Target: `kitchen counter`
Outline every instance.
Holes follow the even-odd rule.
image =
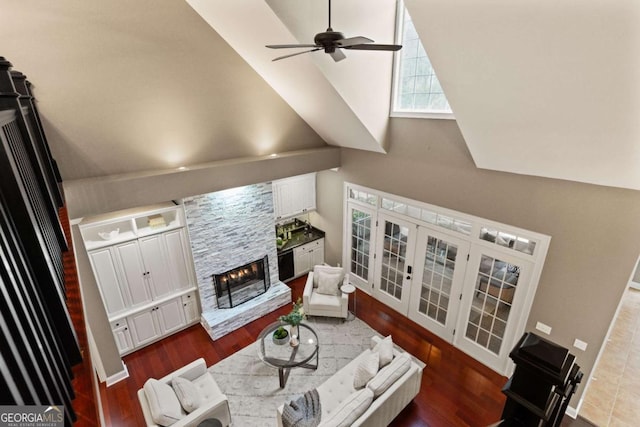
[[[302,230],[292,233],[292,239],[286,240],[282,246],[278,248],[278,253],[286,252],[286,251],[294,249],[294,248],[311,242],[325,237],[325,232],[316,228],[311,225],[310,230],[306,231]]]

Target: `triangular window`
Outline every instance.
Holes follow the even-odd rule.
[[[416,31],[411,18],[402,1],[398,1],[397,33],[396,42],[403,45],[402,49],[396,53],[394,69],[394,86],[391,116],[414,117],[447,118],[453,118],[453,113],[429,59]]]

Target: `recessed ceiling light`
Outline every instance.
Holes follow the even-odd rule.
[[[176,169],[182,171],[187,170],[187,167],[183,166],[181,166]]]
[[[278,154],[277,153],[273,153],[268,157],[273,158],[274,158],[278,157]]]

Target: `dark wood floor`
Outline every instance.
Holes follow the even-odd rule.
[[[427,363],[423,376],[421,391],[411,404],[390,425],[397,427],[416,427],[420,426],[441,427],[470,426],[485,427],[499,420],[505,400],[501,390],[507,379],[486,367],[364,293],[357,293],[357,316],[382,334],[391,334],[397,344]],[[199,324],[125,357],[124,361],[130,374],[129,378],[107,388],[102,383],[100,390],[107,426],[139,426],[144,424],[136,393],[149,377],[159,378],[200,357],[205,358],[207,365],[212,365],[254,342],[255,338],[264,327],[289,311],[291,307],[284,307],[213,342]],[[301,295],[305,279],[301,278],[290,283],[294,300]],[[565,417],[562,425],[566,427],[587,427],[591,424]]]
[[[397,344],[427,363],[425,370],[420,394],[394,421],[393,426],[486,426],[499,420],[505,396],[500,391],[506,379],[435,337],[422,328],[361,292],[357,297],[357,316],[382,334],[391,334]],[[149,377],[161,377],[199,357],[204,357],[208,365],[213,364],[254,342],[255,338],[266,325],[291,309],[284,307],[216,341],[212,341],[201,326],[197,325],[123,358],[131,377],[107,388],[101,385],[102,402],[104,406],[106,424],[114,426],[133,426],[144,425],[136,394]],[[301,294],[305,278],[290,283],[294,300]]]

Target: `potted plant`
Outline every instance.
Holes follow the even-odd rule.
[[[278,345],[282,345],[288,342],[288,332],[283,326],[279,326],[274,332],[273,335],[273,339],[274,343]]]
[[[299,299],[293,303],[293,310],[286,315],[279,316],[279,320],[290,325],[291,325],[291,335],[299,336],[299,330],[298,326],[302,321],[302,320],[306,319],[306,315],[304,311],[302,302],[301,298],[297,298]]]

